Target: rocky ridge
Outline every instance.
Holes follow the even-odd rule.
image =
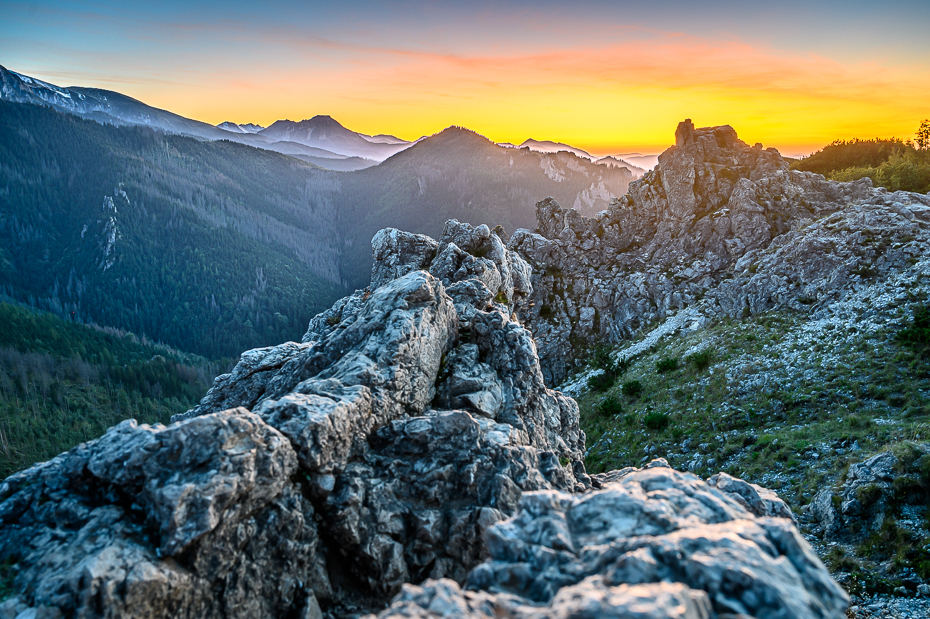
[[[0,487],[0,561],[9,567],[16,595],[0,604],[0,617],[217,617],[344,616],[381,608],[406,583],[423,583],[421,589],[406,589],[389,613],[443,614],[438,597],[478,617],[489,608],[524,614],[638,610],[654,617],[724,617],[738,611],[764,617],[771,606],[787,617],[840,617],[848,599],[799,537],[788,507],[771,492],[724,475],[705,481],[656,461],[647,467],[588,477],[581,461],[585,443],[575,401],[545,386],[532,336],[516,317],[533,293],[528,263],[504,245],[501,232],[452,221],[438,241],[389,229],[375,236],[372,287],[342,300],[312,322],[302,342],[245,352],[232,373],[220,377],[200,405],[167,427],[122,422],[103,437],[8,478]]]
[[[534,333],[547,383],[560,383],[586,348],[594,341],[620,342],[644,327],[665,321],[686,308],[694,314],[684,329],[699,328],[715,317],[753,315],[780,307],[808,311],[833,300],[874,277],[906,268],[921,258],[930,238],[930,199],[926,195],[873,188],[868,178],[848,183],[827,181],[821,175],[791,170],[787,161],[774,149],[745,145],[730,126],[696,128],[687,120],[676,130],[676,145],[660,155],[658,166],[632,185],[628,194],[594,217],[588,219],[550,199],[537,203],[537,231],[518,230],[507,244],[531,265],[533,294],[521,316]]]

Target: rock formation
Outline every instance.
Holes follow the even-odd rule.
[[[742,211],[731,196],[759,169],[785,171],[776,153],[741,147],[731,129],[683,130],[679,147],[662,156],[668,165],[637,187],[656,212],[633,228],[633,198],[592,224],[548,201],[541,206],[543,236],[520,231],[506,244],[501,231],[449,220],[439,240],[388,229],[374,236],[372,286],[343,299],[312,321],[302,341],[245,352],[231,373],[219,377],[199,405],[166,427],[123,422],[102,437],[6,479],[0,487],[0,562],[11,567],[16,595],[0,604],[0,617],[321,617],[380,610],[409,582],[387,615],[729,617],[841,617],[848,600],[799,536],[790,511],[773,493],[723,474],[706,481],[672,470],[663,462],[589,477],[581,464],[585,442],[575,401],[546,387],[534,339],[519,317],[541,315],[533,278],[547,287],[562,273],[587,272],[590,253],[570,252],[575,246],[608,247],[626,267],[633,244],[661,265],[675,262],[668,252],[698,252],[698,236],[682,234],[699,219],[694,213],[732,208],[725,231],[708,233],[702,244],[742,230],[740,255],[765,244],[751,199]],[[592,334],[603,323],[566,296],[558,311],[582,314]],[[699,182],[706,200],[686,205],[688,188]],[[727,165],[747,167],[746,177],[730,178]],[[806,182],[833,191],[833,185],[805,175]],[[728,200],[712,197],[712,187],[728,189]],[[862,184],[845,186],[850,195],[869,190]],[[537,332],[550,345],[563,335]],[[701,259],[715,261],[708,248]]]
[[[517,516],[488,530],[489,560],[471,572],[466,592],[450,580],[429,580],[421,586],[408,586],[380,619],[400,617],[538,618],[599,617],[676,617],[693,619],[728,616],[805,618],[842,616],[849,598],[828,575],[792,523],[791,512],[783,502],[759,488],[721,474],[704,483],[690,474],[673,471],[660,459],[644,469],[630,471],[593,492],[574,496],[552,491],[525,494]]]
[[[776,150],[743,144],[730,126],[695,129],[689,119],[678,126],[675,145],[660,156],[658,166],[632,185],[628,194],[591,219],[548,199],[537,204],[537,232],[517,231],[507,245],[531,265],[533,295],[521,315],[534,334],[547,383],[561,382],[573,362],[591,342],[627,338],[641,327],[664,319],[682,309],[699,307],[703,317],[739,316],[780,307],[808,309],[880,270],[897,268],[920,255],[930,238],[930,199],[926,195],[873,189],[869,178],[849,183],[829,181],[814,173],[793,171]]]
[[[906,517],[919,515],[930,499],[930,444],[913,443],[904,458],[886,450],[851,466],[841,487],[822,489],[807,508],[808,514],[816,525],[815,529],[828,541],[860,541],[879,531],[889,518],[900,517],[898,522],[903,529],[919,529],[921,525],[919,520]]]

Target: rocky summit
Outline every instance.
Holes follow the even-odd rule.
[[[6,479],[0,487],[0,559],[12,575],[13,595],[0,604],[0,619],[35,617],[340,617],[379,612],[381,617],[458,617],[841,618],[850,600],[799,533],[792,511],[775,493],[721,472],[706,479],[672,469],[661,457],[639,467],[589,475],[582,464],[586,446],[576,401],[546,385],[565,374],[582,339],[626,335],[680,307],[735,314],[836,293],[864,257],[851,241],[831,254],[816,250],[840,231],[855,235],[881,221],[877,234],[924,239],[930,204],[926,196],[881,193],[865,182],[842,184],[791,170],[777,152],[743,144],[730,127],[698,129],[684,122],[657,167],[608,210],[589,220],[548,200],[539,204],[539,232],[517,231],[509,240],[503,230],[449,221],[438,240],[389,228],[374,235],[371,286],[345,298],[312,320],[302,341],[245,352],[233,371],[218,378],[201,403],[166,426],[123,421],[100,438]],[[857,508],[827,496],[818,515],[827,529]],[[908,261],[906,245],[882,249],[881,265]]]
[[[537,204],[537,231],[518,230],[507,244],[531,265],[533,293],[521,315],[534,334],[547,383],[555,384],[563,380],[591,342],[618,342],[643,328],[688,315],[685,329],[701,327],[713,318],[752,315],[779,308],[809,312],[845,296],[877,276],[895,275],[916,265],[930,242],[930,196],[874,187],[868,177],[854,182],[827,181],[822,175],[790,169],[789,163],[774,149],[746,145],[729,126],[696,129],[686,120],[676,130],[676,145],[660,155],[657,167],[631,186],[628,194],[591,219],[548,199]]]

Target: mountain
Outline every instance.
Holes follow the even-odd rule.
[[[634,178],[640,178],[647,172],[642,168],[633,165],[621,159],[611,156],[606,156],[594,160],[596,164],[612,167],[620,167],[628,169],[633,174]]]
[[[380,134],[372,136],[359,133],[359,135],[368,141],[374,143],[378,143],[398,145],[405,144],[410,144],[412,143],[395,136],[386,134]]]
[[[320,148],[346,156],[381,161],[408,147],[411,143],[388,136],[368,139],[360,134],[348,130],[330,116],[317,115],[310,119],[297,122],[286,120],[279,120],[258,134],[273,141],[285,141],[294,142],[311,147]]]
[[[242,124],[238,124],[228,121],[226,121],[217,125],[218,128],[235,133],[245,133],[254,134],[261,131],[265,128],[259,125],[250,123]]]
[[[116,327],[213,359],[238,353],[243,347],[278,341],[307,321],[341,293],[337,215],[326,202],[336,175],[290,157],[228,141],[204,141],[158,132],[146,127],[113,127],[40,106],[0,101],[0,248],[0,293],[66,318]]]
[[[551,153],[563,151],[570,152],[580,157],[591,160],[595,160],[595,157],[583,150],[561,143],[550,141],[541,141],[533,139],[527,139],[517,148],[528,148],[534,151]]]
[[[616,154],[615,157],[645,170],[652,170],[658,164],[658,155],[635,153]]]
[[[346,155],[291,142],[278,143],[257,133],[231,131],[198,121],[189,119],[170,112],[149,106],[137,100],[113,91],[77,87],[63,88],[23,75],[8,70],[0,65],[0,100],[19,103],[29,103],[50,106],[58,110],[105,123],[116,125],[141,125],[179,135],[192,136],[209,140],[228,140],[294,156],[305,157],[315,163],[327,164],[326,159],[340,159],[333,167],[341,170],[368,167],[369,163],[360,159],[350,159]]]
[[[581,149],[576,148],[565,144],[551,141],[540,141],[532,139],[527,139],[517,148],[528,148],[534,151],[548,153],[567,152],[572,153],[581,158],[587,159],[596,163],[609,166],[626,168],[632,173],[634,178],[640,178],[645,172],[645,170],[619,158],[611,157],[606,157],[598,158]]]
[[[11,297],[62,316],[117,327],[211,358],[233,354],[238,348],[270,341],[307,320],[347,287],[365,286],[371,269],[370,239],[378,230],[394,222],[424,233],[438,234],[447,218],[485,219],[511,229],[532,224],[536,197],[550,194],[591,215],[625,192],[632,178],[626,170],[601,167],[567,153],[549,154],[503,149],[469,131],[453,129],[423,140],[374,168],[334,173],[278,154],[227,141],[203,141],[156,132],[149,128],[103,125],[39,106],[0,101],[0,150],[5,160],[0,179],[8,193],[0,197],[0,289]],[[373,165],[373,161],[346,160],[351,166]]]
[[[357,287],[367,284],[371,266],[370,240],[377,231],[389,225],[420,233],[438,236],[449,217],[465,221],[484,221],[510,230],[533,226],[537,196],[554,195],[589,216],[606,207],[614,197],[624,194],[633,178],[627,169],[600,166],[567,152],[553,154],[504,148],[469,130],[453,127],[420,141],[377,166],[342,176],[333,200],[338,212],[345,245],[343,252],[343,278],[348,286]]]

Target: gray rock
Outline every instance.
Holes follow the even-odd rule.
[[[408,233],[392,228],[387,228],[378,232],[372,239],[372,251],[374,260],[371,279],[371,288],[376,289],[382,285],[414,271],[424,270],[435,256],[438,246],[436,241],[425,235]]]
[[[859,542],[872,533],[879,530],[887,517],[893,514],[890,503],[895,493],[894,482],[895,478],[910,479],[916,484],[919,477],[920,457],[913,460],[909,471],[892,452],[881,452],[861,462],[850,465],[845,481],[837,488],[825,488],[816,494],[810,505],[806,507],[806,514],[814,524],[814,530],[825,539],[850,543]],[[926,457],[930,452],[930,445],[923,443],[910,443],[918,454]],[[898,502],[907,503],[905,497]]]
[[[632,471],[598,490],[575,496],[553,491],[524,493],[518,514],[488,530],[489,559],[470,573],[467,592],[448,581],[428,581],[421,587],[408,586],[381,618],[437,616],[488,617],[715,617],[724,615],[798,617],[843,617],[849,599],[801,537],[791,519],[768,517],[771,512],[784,513],[788,507],[774,496],[763,503],[746,501],[747,490],[738,479],[718,480],[716,488],[689,474],[677,472],[661,465]]]
[[[516,230],[507,247],[532,267],[532,292],[520,315],[534,334],[547,384],[558,384],[590,344],[629,338],[642,326],[695,306],[708,316],[740,317],[781,307],[805,312],[869,278],[896,273],[919,257],[930,240],[930,196],[872,188],[869,178],[849,183],[827,181],[820,175],[792,170],[776,150],[744,145],[729,126],[696,129],[688,120],[679,126],[675,145],[660,156],[658,167],[630,186],[630,192],[590,219],[550,198],[537,203],[537,231]]]
[[[18,603],[33,609],[55,609],[66,616],[201,617],[277,616],[291,606],[306,582],[325,592],[329,587],[311,507],[290,480],[297,469],[297,458],[287,439],[256,416],[240,408],[182,421],[169,427],[137,425],[133,420],[120,423],[99,439],[82,445],[50,461],[9,477],[0,488],[0,549],[15,557],[19,570],[15,583],[20,594]],[[276,573],[274,581],[254,575]]]

